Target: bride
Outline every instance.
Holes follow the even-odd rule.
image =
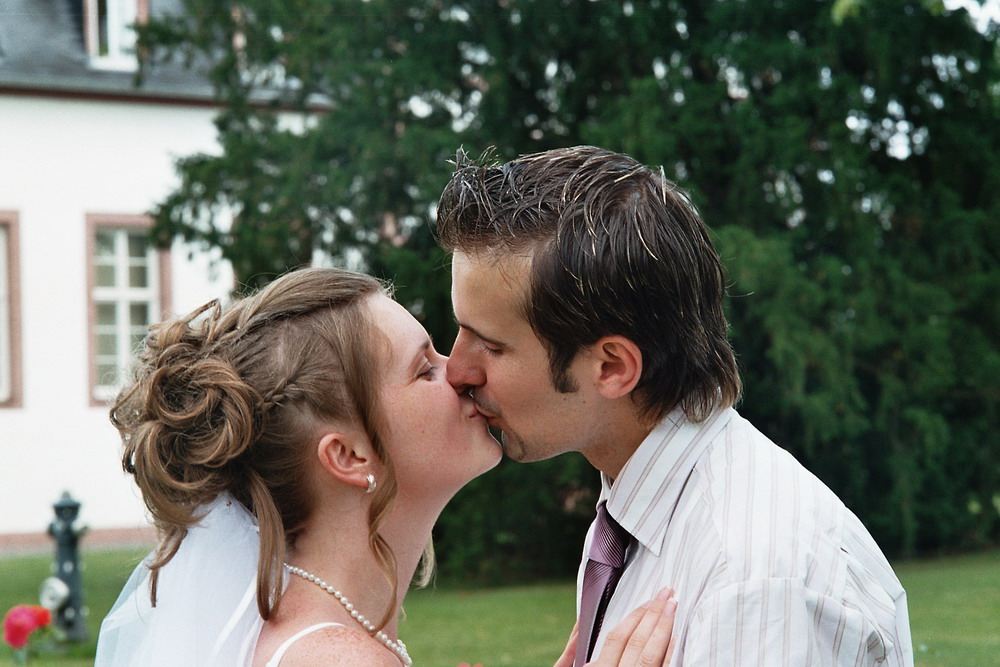
[[[100,629],[96,665],[233,665],[259,667],[306,665],[411,665],[396,627],[409,582],[426,583],[434,563],[429,535],[440,512],[462,485],[496,465],[502,453],[470,398],[458,395],[445,378],[446,359],[435,351],[426,332],[375,278],[336,269],[304,269],[287,274],[256,294],[223,308],[213,301],[190,315],[152,326],[132,381],[111,408],[111,419],[123,438],[123,469],[133,475],[160,537],[157,548],[134,572]],[[675,606],[666,593],[635,612],[613,634],[596,665],[664,662]],[[574,636],[557,665],[570,665]]]

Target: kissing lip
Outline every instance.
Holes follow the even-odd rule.
[[[467,394],[461,397],[463,404],[469,404],[463,406],[463,414],[468,419],[474,419],[479,418],[488,419],[489,417],[479,410],[478,406],[472,396]]]
[[[476,411],[478,415],[483,417],[488,421],[492,421],[497,417],[483,410],[478,403],[474,401]]]
[[[476,399],[475,395],[470,390],[461,395],[462,400],[466,399],[473,404],[474,412],[468,415],[470,418],[480,416],[489,421],[495,419],[495,416],[484,410]]]

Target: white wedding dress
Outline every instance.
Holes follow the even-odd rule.
[[[95,667],[162,667],[182,665],[193,667],[245,667],[250,664],[263,623],[256,605],[256,582],[259,536],[255,518],[229,494],[223,494],[205,508],[206,514],[200,523],[190,529],[173,559],[160,571],[155,608],[150,603],[149,572],[144,561],[135,569],[112,609],[102,623],[97,646]]]

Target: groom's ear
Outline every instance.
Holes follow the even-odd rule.
[[[316,448],[318,458],[324,472],[341,482],[364,489],[368,487],[367,475],[375,473],[376,461],[373,448],[367,437],[360,433],[344,431],[328,431],[321,436]]]
[[[596,385],[600,394],[605,398],[614,399],[630,394],[638,383],[642,372],[642,352],[632,340],[620,335],[604,336],[588,347],[594,363]]]

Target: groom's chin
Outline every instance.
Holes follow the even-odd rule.
[[[524,442],[518,438],[509,436],[505,431],[501,431],[499,441],[505,457],[511,460],[521,463],[531,462],[538,459],[530,456],[524,445]]]
[[[503,456],[514,461],[522,461],[524,456],[523,448],[519,447],[519,443],[512,440],[505,431],[496,428],[495,434],[503,452]]]

